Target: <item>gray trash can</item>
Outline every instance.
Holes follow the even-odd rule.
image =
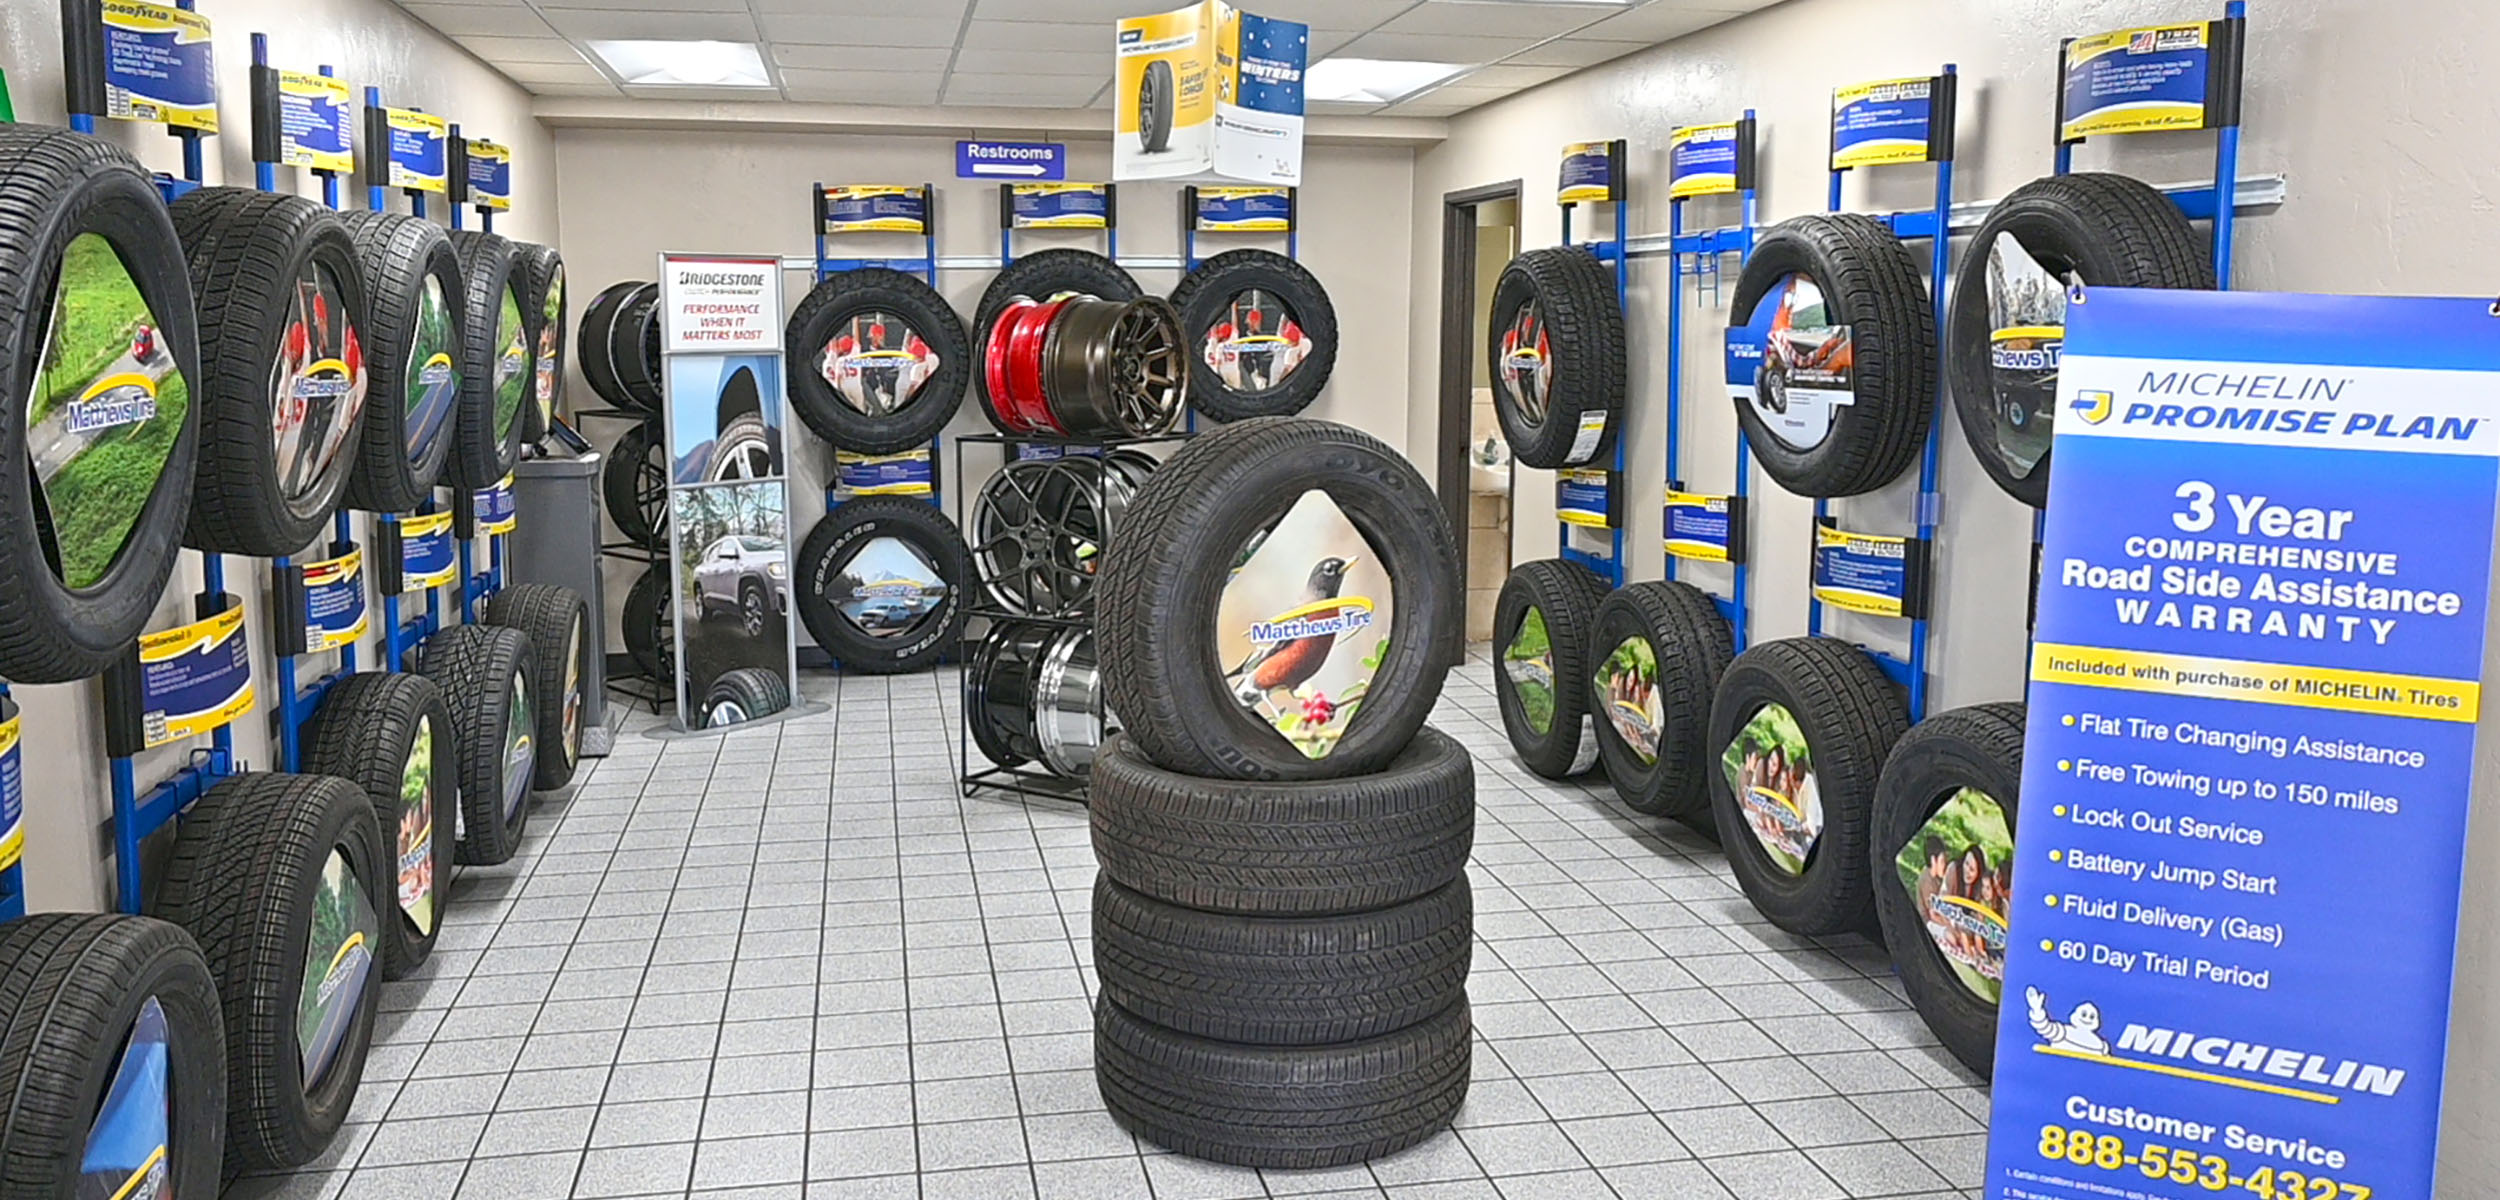
[[[590,627],[594,642],[586,688],[582,753],[586,756],[604,756],[614,743],[606,699],[606,612],[601,569],[601,514],[599,490],[603,456],[596,451],[577,458],[547,457],[525,459],[516,466],[514,483],[517,526],[507,544],[506,575],[508,583],[545,583],[572,588],[584,597],[592,616]]]

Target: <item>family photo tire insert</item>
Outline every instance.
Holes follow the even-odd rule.
[[[668,695],[674,696],[676,663],[672,599],[674,590],[666,582],[670,568],[664,563],[647,568],[629,588],[621,612],[622,638],[629,659],[647,678],[659,684]]]
[[[1315,401],[1333,373],[1340,335],[1333,304],[1317,277],[1295,260],[1268,250],[1242,249],[1217,254],[1186,274],[1169,299],[1180,313],[1185,346],[1192,359],[1188,393],[1190,408],[1215,420],[1229,422],[1264,416],[1280,417],[1298,414]],[[1228,385],[1203,357],[1213,332],[1232,322],[1235,300],[1252,291],[1263,293],[1288,309],[1309,352],[1280,380],[1265,389],[1241,390]]]
[[[1158,1027],[1108,1002],[1097,1003],[1096,1065],[1099,1090],[1114,1120],[1140,1138],[1193,1158],[1242,1166],[1289,1170],[1328,1168],[1371,1160],[1422,1142],[1447,1127],[1465,1100],[1470,1080],[1472,1033],[1469,1008],[1464,1000],[1419,1024],[1371,1039],[1323,1046],[1271,1047],[1212,1040]]]
[[[789,708],[791,699],[788,682],[781,673],[765,668],[747,667],[725,672],[715,680],[704,701],[702,728],[713,728],[712,718],[725,706],[733,706],[738,714],[736,721],[752,720],[777,714]]]
[[[1791,873],[1773,861],[1746,818],[1723,765],[1710,771],[1710,786],[1719,837],[1736,880],[1756,909],[1780,929],[1808,938],[1846,932],[1875,933],[1878,928],[1868,867],[1872,806],[1884,759],[1910,723],[1899,691],[1865,652],[1836,638],[1808,637],[1760,643],[1737,656],[1719,682],[1711,713],[1709,747],[1722,757],[1766,706],[1779,705],[1794,717],[1803,739],[1822,814],[1821,832],[1799,872]]]
[[[533,446],[549,434],[552,422],[561,411],[565,384],[565,357],[571,348],[568,341],[569,308],[564,267],[560,253],[548,246],[522,243],[515,246],[516,269],[522,277],[524,329],[530,344],[533,368],[532,385],[524,404],[522,441]]]
[[[1494,406],[1503,434],[1519,464],[1547,470],[1609,460],[1622,423],[1627,373],[1625,324],[1614,271],[1584,247],[1566,246],[1526,251],[1507,264],[1493,291],[1486,343]],[[1588,414],[1604,414],[1605,426],[1594,440],[1583,439],[1582,426]],[[1541,406],[1517,393],[1523,370],[1544,400]]]
[[[1506,733],[1522,765],[1543,778],[1559,780],[1582,774],[1596,765],[1599,753],[1585,684],[1589,676],[1597,610],[1609,591],[1606,582],[1589,568],[1566,560],[1550,559],[1525,562],[1514,569],[1497,596],[1493,640],[1494,653],[1493,686]],[[1547,697],[1532,703],[1522,685],[1543,686]],[[1539,628],[1546,648],[1541,654],[1534,650]],[[1538,730],[1539,709],[1543,709],[1544,730]]]
[[[540,583],[510,585],[490,597],[481,616],[483,624],[518,630],[529,638],[534,669],[532,698],[536,719],[533,790],[549,791],[569,784],[578,767],[590,656],[597,651],[586,600],[572,588]]]
[[[1174,122],[1177,100],[1173,68],[1168,61],[1156,60],[1148,63],[1140,76],[1138,99],[1140,149],[1148,155],[1167,151]]]
[[[456,437],[462,378],[470,369],[463,329],[464,280],[447,233],[438,225],[410,216],[359,211],[339,214],[353,240],[366,287],[367,306],[361,329],[366,346],[369,390],[360,454],[346,484],[345,504],[359,511],[408,514],[432,498]],[[436,385],[450,386],[438,410],[428,411]],[[430,362],[436,352],[449,358],[450,380],[441,379],[444,364]],[[438,300],[441,306],[432,315],[440,325],[428,327],[429,303]]]
[[[441,930],[450,883],[457,815],[454,734],[444,693],[429,679],[412,674],[367,672],[347,676],[330,688],[304,731],[303,771],[349,780],[367,794],[394,865],[387,882],[392,893],[379,939],[385,979],[403,979],[430,956]],[[424,927],[409,909],[410,897],[401,895],[410,870],[423,872]],[[408,843],[424,840],[421,859]]]
[[[1834,498],[1865,494],[1887,485],[1916,462],[1929,428],[1936,397],[1935,306],[1928,293],[1926,271],[1901,239],[1876,219],[1858,214],[1822,214],[1793,218],[1767,229],[1746,262],[1728,310],[1734,320],[1747,320],[1790,275],[1805,276],[1818,286],[1834,325],[1849,329],[1853,403],[1837,407],[1828,436],[1811,450],[1797,450],[1765,426],[1751,404],[1736,404],[1743,433],[1767,473],[1786,490],[1805,497]]]
[[[97,675],[123,656],[151,619],[177,564],[194,491],[202,372],[195,302],[179,236],[149,178],[128,154],[96,138],[29,125],[0,125],[0,227],[12,231],[0,241],[0,393],[18,400],[0,407],[0,460],[27,465],[0,473],[0,677],[21,683],[56,683]],[[29,428],[35,400],[76,398],[95,386],[79,380],[68,394],[44,397],[41,375],[57,307],[73,293],[110,293],[131,307],[130,322],[115,335],[149,337],[143,370],[166,372],[155,380],[156,418],[103,435],[47,469],[46,461],[55,430]],[[49,411],[36,425],[53,425]]]
[[[1464,876],[1414,901],[1371,912],[1329,917],[1265,918],[1205,913],[1155,901],[1098,877],[1092,908],[1093,943],[1103,999],[1167,1029],[1222,1041],[1274,1046],[1323,1045],[1375,1037],[1420,1023],[1464,999],[1473,943],[1471,892]]]
[[[1984,1080],[1991,1077],[2000,1008],[1964,984],[1936,942],[1912,893],[1899,882],[1896,863],[1940,809],[1964,789],[1975,790],[1994,803],[2010,836],[2017,822],[2026,710],[2022,703],[2000,702],[1947,711],[1915,726],[1895,745],[1882,773],[1873,812],[1871,861],[1877,910],[1898,976],[1913,1006],[1949,1053]]]
[[[2046,506],[2056,389],[2055,355],[2042,356],[2026,383],[2037,404],[2001,397],[1995,345],[2000,327],[2056,328],[2061,349],[2067,286],[2213,290],[2217,283],[2206,247],[2177,205],[2155,188],[2131,177],[2087,172],[2039,179],[2018,188],[1993,208],[1973,238],[1962,263],[1951,303],[1946,352],[1953,405],[1974,456],[1998,487],[2034,509]],[[2001,279],[2012,292],[2013,276],[2031,266],[2046,272],[2050,286],[2027,298],[2036,311],[2013,314],[2002,324],[1992,294]],[[2004,449],[1999,429],[2008,414],[2039,422],[2039,457],[2026,467]],[[2009,237],[2031,261],[2005,264],[1996,250]]]
[[[816,285],[798,305],[788,324],[787,374],[791,407],[810,428],[835,448],[863,454],[897,453],[929,444],[957,413],[976,370],[970,339],[959,317],[938,291],[917,277],[881,267],[833,273]],[[828,350],[853,318],[882,313],[899,321],[938,358],[937,370],[892,412],[864,413],[838,392],[824,372]]]
[[[616,440],[602,468],[602,495],[611,520],[627,540],[646,549],[665,551],[668,547],[669,479],[665,445],[656,426],[647,422],[630,428]]]
[[[463,375],[464,399],[452,458],[454,484],[473,490],[493,487],[512,471],[521,445],[534,376],[534,348],[527,333],[526,265],[516,253],[517,245],[495,234],[453,229],[449,234],[466,280],[464,340],[469,368]],[[507,331],[506,316],[515,318]]]
[[[307,1071],[304,1027],[308,988],[333,1001],[338,976],[318,980],[308,964],[318,926],[355,917],[329,907],[362,905],[368,922],[394,902],[381,885],[395,874],[368,794],[346,780],[326,776],[256,773],[233,776],[211,787],[185,814],[150,914],[181,926],[195,938],[214,977],[224,1016],[228,1099],[225,1155],[229,1174],[252,1170],[286,1170],[311,1161],[328,1147],[357,1097],[382,988],[380,954],[351,933],[331,959],[357,988],[343,1010],[318,1001],[316,1034],[332,1032],[337,1042],[319,1071]],[[349,878],[329,879],[332,859],[345,863]]]
[[[1149,898],[1201,911],[1251,916],[1321,916],[1379,909],[1416,899],[1460,877],[1472,847],[1475,818],[1475,770],[1464,748],[1441,732],[1426,727],[1382,772],[1350,779],[1301,783],[1249,783],[1200,778],[1167,771],[1150,763],[1126,736],[1109,737],[1094,762],[1089,810],[1093,844],[1104,875]]]
[[[200,443],[186,543],[205,551],[268,557],[300,553],[328,527],[361,451],[370,381],[361,341],[367,299],[353,241],[337,215],[301,197],[228,188],[202,188],[180,198],[169,209],[188,258],[201,331]],[[282,409],[295,406],[273,394],[290,358],[334,349],[346,373],[345,389],[328,405],[283,415],[302,426],[292,451],[277,432]],[[319,280],[307,296],[306,279]]]
[[[1448,637],[1464,623],[1454,535],[1431,489],[1401,453],[1361,431],[1321,421],[1269,418],[1242,422],[1192,440],[1145,480],[1105,553],[1094,593],[1107,702],[1124,719],[1130,739],[1158,765],[1209,778],[1301,780],[1358,776],[1382,769],[1413,740],[1439,697],[1452,656]],[[1320,759],[1310,757],[1238,701],[1215,654],[1220,592],[1247,547],[1311,490],[1322,490],[1360,534],[1393,583],[1391,640],[1358,710],[1333,750]]]
[[[1610,708],[1616,701],[1594,682],[1590,696],[1600,753],[1618,799],[1637,813],[1676,819],[1716,835],[1708,782],[1718,763],[1708,743],[1714,690],[1734,656],[1732,631],[1710,597],[1687,583],[1655,581],[1631,584],[1612,593],[1600,606],[1585,660],[1592,680],[1618,648],[1635,641],[1651,648],[1656,673],[1648,688],[1651,697],[1625,697],[1625,702],[1655,698],[1657,717],[1654,757],[1634,747],[1614,721]]]
[[[874,675],[914,672],[930,668],[960,643],[968,616],[967,589],[973,586],[969,550],[954,523],[937,507],[921,500],[901,497],[870,497],[841,503],[818,522],[801,544],[795,590],[800,618],[814,640],[844,668]],[[829,592],[861,549],[882,537],[909,545],[934,568],[947,593],[934,611],[922,615],[907,637],[880,637],[861,627],[837,607]]]
[[[495,865],[510,860],[519,849],[529,816],[529,777],[513,778],[518,739],[536,737],[535,717],[525,726],[515,727],[515,704],[543,704],[532,683],[536,675],[533,648],[527,636],[514,629],[467,624],[443,629],[421,643],[419,672],[440,686],[449,706],[458,759],[458,780],[462,819],[455,860],[462,865]]]

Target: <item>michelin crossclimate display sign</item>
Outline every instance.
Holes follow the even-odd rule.
[[[1988,1200],[2432,1200],[2500,464],[2500,324],[2487,301],[2093,289],[2070,303],[2034,645],[2014,902],[1986,1187]]]
[[[1244,13],[1218,0],[1205,1],[1176,11],[1118,21],[1116,31],[1114,179],[1118,181],[1155,179],[1299,186],[1301,178],[1308,26]]]

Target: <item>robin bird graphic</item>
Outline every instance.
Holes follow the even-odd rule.
[[[1225,678],[1234,682],[1235,696],[1245,708],[1255,708],[1262,699],[1280,690],[1290,693],[1317,675],[1332,653],[1336,634],[1326,633],[1281,641],[1257,648],[1239,665],[1227,672]],[[1347,572],[1359,560],[1333,556],[1319,560],[1312,569],[1298,609],[1338,597]],[[1309,613],[1313,617],[1331,614]]]

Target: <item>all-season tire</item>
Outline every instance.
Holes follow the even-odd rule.
[[[969,336],[956,313],[933,287],[917,277],[879,267],[836,273],[821,281],[799,304],[788,325],[787,373],[791,407],[812,430],[838,449],[867,454],[896,453],[930,443],[955,415],[976,372]],[[858,367],[840,343],[874,335],[878,328],[904,365]],[[934,371],[916,383],[908,378],[924,363],[924,355],[935,359]]]
[[[1637,813],[1668,817],[1713,830],[1709,781],[1716,764],[1708,739],[1714,690],[1734,655],[1731,629],[1710,597],[1687,583],[1652,581],[1617,589],[1600,605],[1586,657],[1599,750],[1618,798]],[[1651,680],[1638,680],[1639,647],[1647,647],[1655,668]],[[1632,663],[1615,659],[1618,652],[1630,654]],[[1610,694],[1610,685],[1620,687],[1622,695]],[[1636,735],[1650,744],[1634,745]]]
[[[955,524],[933,504],[904,497],[868,497],[840,503],[813,528],[801,545],[795,591],[800,618],[814,640],[845,668],[873,674],[913,672],[929,668],[959,644],[967,618],[966,588],[972,577],[969,552]],[[858,580],[846,570],[865,552],[888,540],[905,546],[936,577],[925,582],[945,589],[933,605],[901,629],[872,631],[842,611],[841,605],[854,596],[844,590],[843,580]]]
[[[1494,690],[1506,733],[1522,764],[1540,777],[1563,780],[1586,772],[1599,762],[1599,748],[1586,683],[1595,660],[1597,611],[1608,593],[1605,581],[1586,567],[1563,559],[1533,560],[1515,567],[1497,598],[1494,622]]]
[[[1465,750],[1446,735],[1426,727],[1386,769],[1367,776],[1320,782],[1238,782],[1188,776],[1158,768],[1124,735],[1109,737],[1095,758],[1089,809],[1095,853],[1107,878],[1153,899],[1201,911],[1254,916],[1321,916],[1378,909],[1417,899],[1460,875],[1472,846],[1475,817],[1475,769]]]
[[[1922,911],[1915,886],[1903,878],[1907,861],[1917,856],[1922,830],[1950,803],[1977,807],[1982,818],[2000,818],[2007,837],[2002,864],[2010,873],[2013,832],[2017,823],[2026,711],[2021,703],[1994,703],[1947,711],[1918,724],[1895,745],[1883,771],[1874,805],[1870,863],[1877,909],[1885,941],[1911,1003],[1950,1053],[1984,1079],[1992,1073],[2000,1007],[1965,982],[1930,931],[1930,913]],[[2010,886],[2001,900],[2009,909],[1995,914],[2001,919],[2010,913]],[[1978,794],[1980,801],[1963,799],[1964,789]]]
[[[490,598],[483,614],[483,624],[519,630],[529,638],[534,671],[532,700],[536,715],[533,790],[545,791],[563,787],[571,781],[579,762],[589,666],[593,653],[604,653],[594,640],[586,600],[571,588],[532,582],[508,586]]]
[[[1168,149],[1176,111],[1176,93],[1174,73],[1170,62],[1158,59],[1148,63],[1140,76],[1138,101],[1140,150],[1149,154],[1162,153]]]
[[[1488,364],[1497,419],[1518,463],[1547,470],[1607,460],[1620,433],[1627,371],[1623,315],[1614,272],[1585,247],[1563,246],[1526,251],[1505,267],[1492,294],[1487,341]]]
[[[464,399],[452,460],[456,485],[474,490],[492,487],[510,473],[518,457],[535,378],[534,353],[527,322],[526,265],[516,254],[516,244],[491,233],[455,230],[450,235],[466,281],[464,341],[470,368],[463,377]]]
[[[181,926],[195,938],[217,984],[226,1033],[228,1097],[225,1156],[228,1172],[299,1167],[327,1149],[358,1094],[381,991],[381,960],[371,943],[386,907],[390,860],[367,793],[335,776],[264,774],[236,775],[212,787],[186,812],[150,914]]]
[[[362,443],[346,486],[346,504],[361,511],[411,513],[430,498],[454,444],[464,375],[470,368],[463,334],[465,287],[460,264],[445,230],[431,222],[403,215],[360,211],[340,214],[353,240],[369,301],[362,326],[370,382]]]
[[[569,313],[565,271],[561,255],[549,246],[519,243],[515,248],[516,270],[523,282],[524,327],[532,348],[533,377],[529,402],[524,406],[522,442],[533,445],[546,437],[561,409],[565,384],[565,356],[570,348],[568,337]]]
[[[1784,221],[1762,234],[1741,275],[1729,311],[1739,322],[1754,320],[1760,304],[1784,302],[1774,291],[1794,275],[1818,287],[1828,327],[1844,338],[1851,403],[1830,406],[1828,430],[1800,445],[1773,428],[1756,406],[1738,402],[1739,425],[1766,472],[1784,488],[1799,495],[1828,498],[1863,494],[1892,482],[1916,460],[1927,434],[1936,398],[1935,314],[1922,267],[1899,237],[1873,218],[1857,214],[1817,214]],[[1764,371],[1788,388],[1777,412],[1806,418],[1788,378],[1793,367],[1781,353],[1787,342],[1775,328],[1764,351]]]
[[[1871,812],[1884,758],[1908,727],[1906,708],[1893,684],[1864,652],[1835,638],[1807,637],[1760,643],[1737,657],[1720,680],[1711,712],[1709,747],[1720,759],[1709,779],[1718,832],[1737,882],[1756,908],[1777,927],[1800,936],[1878,932],[1868,870]],[[1794,870],[1778,860],[1752,824],[1747,811],[1767,811],[1772,799],[1764,796],[1761,808],[1740,804],[1732,774],[1752,760],[1740,752],[1739,739],[1759,717],[1766,731],[1781,723],[1769,711],[1774,706],[1787,712],[1805,752],[1820,816],[1819,827]],[[1790,789],[1795,808],[1805,808],[1801,786]],[[1806,829],[1814,829],[1810,813],[1799,813]]]
[[[779,672],[764,668],[747,667],[724,672],[714,681],[703,702],[701,728],[723,727],[776,714],[787,709],[791,702],[788,679]]]
[[[534,778],[537,736],[534,649],[528,637],[516,629],[466,624],[439,631],[421,644],[418,672],[435,681],[447,697],[458,756],[458,777],[462,819],[456,860],[463,865],[496,865],[511,859],[520,846],[529,815],[529,792]]]
[[[640,280],[613,284],[595,297],[578,328],[575,348],[583,375],[595,394],[615,409],[657,414],[661,410],[660,367],[660,333],[655,312],[658,296],[658,285]]]
[[[0,227],[10,231],[0,239],[0,396],[0,461],[23,465],[0,473],[0,676],[19,683],[56,683],[98,674],[119,659],[149,623],[177,563],[192,500],[203,376],[196,308],[178,234],[148,178],[130,156],[105,141],[33,125],[0,125]],[[156,415],[89,447],[139,452],[85,459],[86,449],[47,467],[41,430],[28,427],[59,305],[76,293],[130,289],[138,329],[152,331],[145,367],[164,368],[180,389],[156,382]],[[119,276],[86,277],[115,265]]]
[[[1142,1138],[1194,1158],[1268,1169],[1316,1169],[1367,1161],[1419,1143],[1446,1127],[1464,1101],[1470,1078],[1472,1031],[1469,1007],[1462,1001],[1419,1024],[1371,1039],[1334,1045],[1270,1047],[1211,1040],[1158,1027],[1108,1002],[1097,1003],[1096,1063],[1099,1089],[1114,1120]]]
[[[2176,204],[2146,183],[2124,176],[2085,173],[2042,178],[2020,187],[1993,208],[1969,245],[1951,302],[1946,358],[1955,411],[1975,457],[2001,489],[2034,508],[2046,506],[2060,351],[2068,286],[2186,289],[2213,289],[2217,276],[2204,244]]]
[[[1269,251],[1246,248],[1218,254],[1187,273],[1169,299],[1180,313],[1183,338],[1196,359],[1189,374],[1189,406],[1219,422],[1298,414],[1315,401],[1333,373],[1339,341],[1338,321],[1328,294],[1315,275],[1293,259]],[[1277,331],[1253,336],[1281,339],[1295,359],[1279,378],[1265,372],[1245,373],[1236,320],[1252,311],[1279,311]],[[1227,368],[1244,379],[1239,384],[1226,380]]]
[[[668,547],[669,471],[666,448],[659,428],[653,423],[634,425],[616,440],[602,468],[602,494],[611,519],[626,540],[648,549],[664,550]]]
[[[447,906],[456,822],[456,757],[450,713],[441,690],[430,680],[410,673],[365,673],[349,675],[331,687],[305,729],[304,772],[347,779],[368,797],[392,864],[380,932],[381,955],[386,978],[403,978],[431,956]]]
[[[46,913],[0,926],[0,1056],[0,1195],[33,1199],[83,1195],[97,1183],[116,1190],[135,1178],[152,1178],[125,1193],[214,1196],[222,1186],[226,1092],[226,1042],[215,980],[193,937],[170,923],[146,917]],[[126,1157],[92,1144],[117,1115],[104,1109],[122,1067],[148,1069],[129,1053],[151,1001],[162,1018],[164,1078],[171,1112],[163,1114],[169,1143],[163,1163],[149,1167],[150,1145]]]
[[[986,333],[1013,302],[1019,299],[1042,301],[1068,296],[1079,296],[1112,301],[1134,301],[1145,294],[1131,274],[1108,257],[1093,252],[1071,248],[1053,248],[1018,257],[998,273],[984,291],[975,313],[974,330]]]
[[[1429,486],[1399,452],[1362,432],[1326,422],[1274,418],[1246,421],[1193,440],[1146,480],[1105,552],[1095,593],[1107,699],[1139,749],[1166,767],[1203,777],[1298,780],[1355,776],[1377,771],[1407,748],[1437,700],[1464,620],[1453,533]],[[1249,548],[1311,491],[1323,491],[1366,542],[1392,584],[1390,634],[1384,655],[1342,737],[1324,757],[1312,758],[1242,702],[1217,655],[1219,597]]]
[[[674,696],[676,663],[673,600],[674,590],[667,581],[672,568],[664,562],[646,569],[628,590],[621,613],[622,637],[629,658],[645,677],[659,684],[670,696]]]

